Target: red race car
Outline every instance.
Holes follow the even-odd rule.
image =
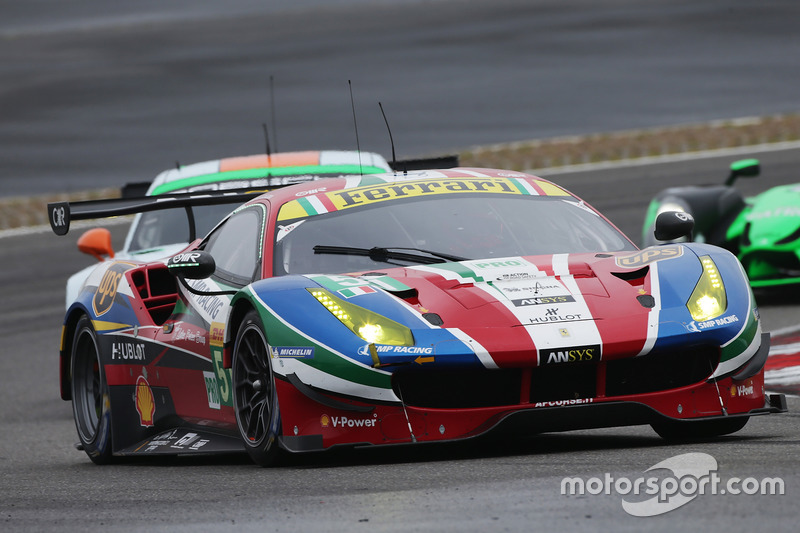
[[[737,258],[723,249],[695,242],[638,249],[595,209],[551,182],[515,171],[457,168],[332,178],[272,189],[239,207],[208,234],[168,260],[144,263],[133,260],[102,262],[91,272],[65,317],[60,355],[62,398],[72,401],[81,446],[97,464],[125,455],[208,453],[246,450],[257,464],[271,464],[281,450],[301,452],[347,445],[374,445],[467,439],[504,426],[528,433],[649,423],[665,438],[709,437],[737,431],[754,415],[786,411],[785,397],[764,394],[763,369],[769,347],[747,279]],[[50,217],[55,233],[65,234],[72,219],[227,201],[212,193],[127,203],[50,204]],[[692,218],[665,212],[656,225],[663,235],[674,237],[691,230]]]

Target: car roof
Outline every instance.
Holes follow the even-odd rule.
[[[505,190],[496,189],[495,192],[503,192],[524,195],[569,197],[578,199],[565,189],[545,179],[521,172],[496,169],[474,168],[454,168],[450,169],[399,172],[399,171],[368,175],[353,175],[341,178],[333,178],[301,183],[273,190],[252,201],[268,201],[276,206],[293,202],[312,202],[314,197],[326,196],[330,193],[365,187],[372,188],[387,185],[387,200],[391,195],[391,185],[405,182],[434,181],[453,181],[453,188],[460,178],[465,182],[475,184],[483,180],[505,183]],[[409,196],[415,194],[407,182],[406,192]],[[472,189],[464,192],[478,192],[474,185],[467,185]],[[484,192],[492,192],[492,187],[486,186]],[[401,192],[400,196],[406,195]]]
[[[355,174],[371,174],[391,171],[389,164],[379,153],[336,150],[314,151],[283,152],[271,154],[260,154],[219,159],[196,163],[161,172],[148,188],[147,195],[154,195],[174,192],[216,188],[221,184],[226,184],[230,188],[246,187],[259,184],[254,182],[272,177],[291,176],[339,176]]]

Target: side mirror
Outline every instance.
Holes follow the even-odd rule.
[[[694,218],[688,213],[680,211],[667,211],[662,213],[656,217],[654,234],[655,238],[660,241],[673,241],[685,237],[690,241],[694,225]]]
[[[167,262],[167,266],[171,275],[188,279],[204,279],[210,277],[214,272],[216,268],[214,258],[207,252],[199,250],[195,250],[179,254],[170,258]]]
[[[760,161],[757,159],[744,159],[732,163],[730,167],[730,174],[725,183],[728,186],[732,185],[738,177],[757,177],[760,173]]]
[[[85,254],[91,255],[100,261],[105,261],[106,257],[113,258],[114,256],[110,231],[105,228],[93,228],[83,233],[77,242],[78,249]]]

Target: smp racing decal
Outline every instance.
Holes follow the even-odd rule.
[[[726,316],[701,322],[692,321],[685,325],[686,329],[691,332],[696,333],[700,331],[721,326],[723,326],[739,322],[739,318],[736,314]]]
[[[601,356],[601,345],[586,345],[584,346],[578,346],[558,348],[539,349],[539,357],[540,365],[559,363],[595,362],[600,360]]]
[[[195,301],[196,305],[206,312],[209,317],[213,320],[217,318],[220,310],[227,303],[222,298],[216,295],[201,295]],[[202,291],[208,289],[198,289]]]
[[[95,293],[92,303],[95,315],[99,317],[109,311],[114,302],[120,282],[125,272],[136,265],[121,262],[112,264],[104,273]]]
[[[412,355],[430,355],[434,353],[433,347],[417,346],[404,346],[382,345],[375,345],[375,348],[378,354],[389,354]],[[366,356],[370,354],[370,345],[364,345],[358,349],[358,354]]]
[[[622,257],[616,257],[615,262],[619,267],[635,269],[640,268],[653,262],[668,259],[676,258],[683,255],[683,247],[679,246],[663,246],[665,247],[647,248],[634,254]]]
[[[187,298],[191,301],[191,305],[204,321],[209,324],[225,322],[230,311],[230,296],[215,294],[202,294],[220,292],[224,289],[210,279],[198,280],[192,280],[186,279],[187,282],[193,289],[201,294],[195,294],[182,288]]]

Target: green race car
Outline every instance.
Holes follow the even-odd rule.
[[[731,164],[729,176],[723,185],[686,186],[669,188],[662,191],[650,202],[643,227],[642,242],[645,247],[660,243],[653,231],[657,217],[664,212],[686,212],[695,219],[694,234],[680,239],[708,243],[726,248],[738,256],[746,271],[752,287],[757,288],[800,283],[800,184],[776,186],[750,198],[745,198],[733,185],[738,177],[756,177],[761,173],[758,159],[744,159]]]

